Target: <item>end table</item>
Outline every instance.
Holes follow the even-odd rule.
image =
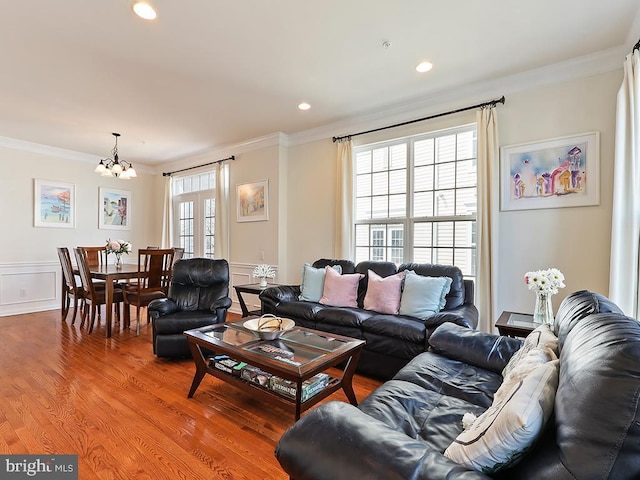
[[[263,290],[270,287],[279,286],[279,284],[268,284],[264,287],[261,287],[259,283],[254,284],[234,285],[234,289],[235,289],[242,312],[242,318],[252,315],[262,315],[262,308],[255,310],[249,310],[244,299],[243,298],[242,293],[246,293],[255,295],[259,295]]]
[[[509,311],[503,311],[495,325],[500,335],[515,337],[525,337],[533,330],[542,324],[533,321],[533,315],[513,312]]]

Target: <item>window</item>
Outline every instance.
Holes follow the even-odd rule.
[[[355,262],[366,260],[384,260],[398,264],[407,262],[453,264],[458,266],[465,276],[475,276],[475,260],[477,189],[476,126],[470,125],[463,127],[398,139],[383,143],[361,146],[354,149],[355,189]]]
[[[212,171],[191,176],[172,178],[172,188],[173,196],[172,200],[174,212],[174,237],[178,246],[184,248],[183,258],[204,257],[213,258],[215,243],[215,175]]]

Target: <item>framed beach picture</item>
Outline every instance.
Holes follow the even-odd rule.
[[[265,221],[269,219],[268,204],[268,179],[251,183],[237,185],[237,222]]]
[[[506,211],[599,205],[600,198],[599,171],[599,131],[517,145],[502,147],[500,156],[501,186],[501,210]]]
[[[70,228],[75,228],[75,185],[62,182],[34,179],[34,227],[41,227]]]
[[[129,191],[100,187],[99,190],[99,229],[129,230],[131,222],[131,192]]]

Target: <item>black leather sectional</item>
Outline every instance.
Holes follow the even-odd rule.
[[[260,294],[263,312],[293,319],[300,326],[365,340],[366,344],[360,358],[357,372],[387,380],[417,355],[427,350],[429,336],[439,325],[449,322],[474,330],[478,322],[478,312],[473,303],[474,285],[472,281],[464,279],[461,270],[454,266],[406,263],[398,267],[393,263],[364,261],[357,265],[347,260],[319,259],[312,266],[319,269],[332,265],[341,265],[343,274],[360,273],[364,275],[358,287],[358,308],[334,307],[318,303],[299,300],[300,286],[281,286],[268,288]],[[446,304],[442,311],[426,318],[385,314],[364,310],[363,305],[368,283],[367,273],[369,269],[384,277],[406,270],[412,270],[419,275],[437,277],[449,277],[453,280],[450,291],[446,297]]]
[[[431,351],[420,355],[355,407],[349,404],[335,401],[324,404],[307,414],[281,437],[275,454],[290,478],[298,480],[410,479],[485,479],[490,477],[462,466],[442,454],[462,430],[462,416],[468,412],[478,415],[486,410],[502,381],[501,371],[520,344],[519,340],[465,329],[449,323],[441,325],[430,338]],[[640,322],[623,315],[616,305],[603,296],[582,290],[567,297],[559,309],[553,329],[559,348],[559,377],[553,412],[541,436],[515,466],[493,474],[493,478],[516,480],[640,479]]]

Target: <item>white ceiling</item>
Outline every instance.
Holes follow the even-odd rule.
[[[291,134],[386,110],[418,100],[618,47],[630,48],[640,34],[638,0],[540,0],[533,2],[506,0],[390,0],[153,0],[159,15],[155,22],[145,22],[132,14],[129,0],[0,0],[0,136],[104,156],[113,146],[112,132],[121,132],[120,157],[138,164],[157,165],[178,158],[276,132]],[[435,64],[431,73],[417,74],[414,66],[424,58]],[[312,104],[312,109],[303,113],[295,107],[303,100]],[[384,41],[392,42],[390,49],[383,48]]]

